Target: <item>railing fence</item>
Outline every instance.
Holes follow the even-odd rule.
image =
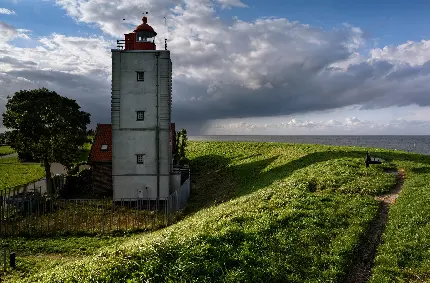
[[[159,200],[127,199],[60,199],[46,195],[42,187],[33,186],[32,191],[27,187],[19,189],[10,189],[0,193],[0,236],[32,235],[71,234],[86,234],[109,233],[117,231],[152,231],[171,224],[185,207],[190,194],[190,179],[188,174],[187,180],[167,198]]]

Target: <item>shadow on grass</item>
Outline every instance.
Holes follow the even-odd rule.
[[[426,174],[430,173],[430,167],[414,167],[416,168],[412,168],[411,170],[413,173],[420,174]]]
[[[191,161],[192,174],[191,179],[192,192],[186,212],[188,214],[210,206],[219,204],[226,201],[230,200],[238,195],[238,183],[242,187],[246,180],[241,180],[240,176],[247,178],[249,173],[253,171],[258,178],[260,172],[274,161],[278,157],[273,157],[248,163],[232,166],[228,165],[235,159],[240,161],[262,155],[257,154],[246,157],[229,158],[218,155],[208,155],[196,158]],[[251,181],[255,179],[252,177]]]
[[[279,157],[276,156],[243,164],[228,166],[234,160],[238,160],[242,161],[251,158],[262,156],[262,154],[256,154],[245,157],[237,157],[229,158],[219,155],[208,155],[199,157],[191,160],[192,176],[192,193],[186,210],[186,214],[193,213],[201,209],[205,208],[225,202],[234,198],[248,194],[268,186],[277,181],[288,177],[297,170],[301,169],[316,163],[343,158],[362,158],[364,164],[367,148],[362,150],[346,151],[335,151],[329,150],[321,152],[314,152],[267,171],[263,173],[263,170]],[[430,156],[426,156],[414,154],[390,152],[379,152],[375,153],[371,153],[372,156],[381,158],[389,164],[393,166],[396,161],[407,161],[425,164],[430,164]],[[415,168],[411,170],[416,173],[430,173],[430,168]]]

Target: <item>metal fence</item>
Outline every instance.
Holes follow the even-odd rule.
[[[37,190],[14,193],[10,191],[0,195],[0,236],[34,235],[71,234],[99,234],[120,231],[152,231],[171,224],[185,207],[190,194],[190,177],[179,188],[167,198],[159,200],[127,199],[64,199],[52,198],[40,194]]]
[[[22,185],[17,186],[5,189],[0,191],[0,200],[6,198],[20,197],[25,196],[31,194],[38,194],[42,196],[47,194],[47,189],[46,178],[42,178],[42,179]],[[57,192],[63,188],[65,181],[66,174],[59,174],[52,176],[52,183],[55,191]]]
[[[191,185],[190,182],[190,178],[188,177],[178,190],[174,191],[166,200],[166,211],[168,212],[167,217],[167,221],[168,225],[175,221],[175,219],[176,213],[184,209],[185,208],[189,198],[190,194],[190,189]]]

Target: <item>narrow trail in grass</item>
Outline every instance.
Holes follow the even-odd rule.
[[[378,213],[376,217],[371,224],[370,228],[357,251],[357,255],[355,256],[346,278],[343,282],[352,283],[363,283],[368,281],[371,276],[371,272],[378,247],[381,241],[381,237],[386,225],[388,218],[389,206],[394,203],[402,189],[404,180],[404,169],[399,169],[399,170],[387,172],[387,173],[396,174],[397,178],[396,184],[394,188],[390,193],[375,197],[376,200],[380,201],[380,205]]]
[[[12,153],[10,154],[0,155],[0,158],[8,158],[18,156],[18,154],[16,153]]]

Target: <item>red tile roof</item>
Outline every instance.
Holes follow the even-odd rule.
[[[97,124],[95,139],[91,148],[89,156],[89,162],[112,162],[112,124]],[[107,150],[105,151],[101,150],[102,145],[107,145]]]

